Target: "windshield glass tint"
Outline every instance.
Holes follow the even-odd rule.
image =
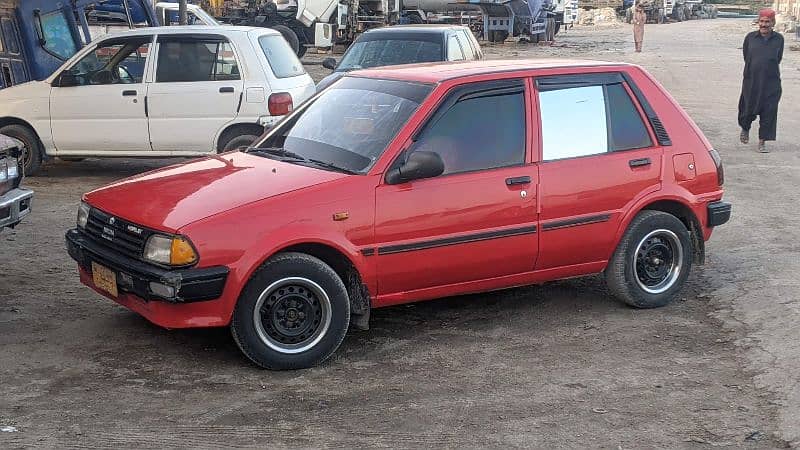
[[[297,76],[305,74],[305,70],[296,55],[283,37],[274,35],[270,35],[259,38],[259,43],[266,57],[273,72],[277,78],[284,78]]]
[[[361,173],[368,171],[432,89],[430,85],[406,82],[346,77],[325,91],[305,109],[292,118],[261,144],[259,148],[281,148],[308,160],[316,160],[354,172]]]
[[[415,40],[372,40],[368,41],[357,42],[350,47],[337,68],[338,71],[403,64],[441,61],[442,57],[441,43]]]

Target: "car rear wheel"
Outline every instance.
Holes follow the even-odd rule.
[[[630,224],[605,272],[606,281],[612,293],[623,302],[638,308],[651,308],[660,307],[670,303],[681,289],[690,272],[692,261],[692,242],[690,234],[685,225],[677,217],[664,212],[647,210],[638,214]]]
[[[23,143],[22,154],[22,158],[25,175],[33,175],[37,173],[41,166],[42,162],[42,155],[41,146],[35,132],[26,126],[14,124],[0,128],[0,134],[4,134],[18,140]]]
[[[231,323],[232,334],[239,347],[248,358],[263,368],[279,370],[308,368],[320,364],[333,354],[345,337],[350,322],[350,307],[348,294],[344,284],[335,271],[322,261],[312,256],[300,253],[283,253],[272,258],[259,268],[244,288],[237,303]]]

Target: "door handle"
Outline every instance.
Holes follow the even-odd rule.
[[[651,159],[649,158],[639,158],[641,159],[637,159],[629,160],[629,165],[631,168],[644,166],[651,165]]]
[[[508,186],[514,185],[525,184],[530,184],[531,182],[531,177],[529,176],[518,176],[520,177],[515,177],[507,178],[505,181]]]
[[[135,90],[125,90],[122,92],[122,96],[137,96],[137,91]]]
[[[220,93],[234,93],[235,89],[232,87],[220,87],[219,90]]]

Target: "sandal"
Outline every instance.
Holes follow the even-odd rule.
[[[740,134],[740,139],[741,143],[746,144],[749,142],[749,131],[743,130],[742,130]]]

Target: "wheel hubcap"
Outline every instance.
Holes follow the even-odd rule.
[[[331,316],[331,304],[327,294],[317,283],[304,278],[292,277],[279,280],[263,290],[256,303],[254,313],[254,324],[260,338],[269,348],[282,353],[291,354],[303,352],[315,346],[324,336],[330,326]]]
[[[636,279],[639,286],[645,291],[652,294],[657,294],[665,292],[675,284],[680,275],[683,261],[683,248],[677,235],[670,230],[660,229],[649,233],[638,243],[634,257],[634,264]]]

